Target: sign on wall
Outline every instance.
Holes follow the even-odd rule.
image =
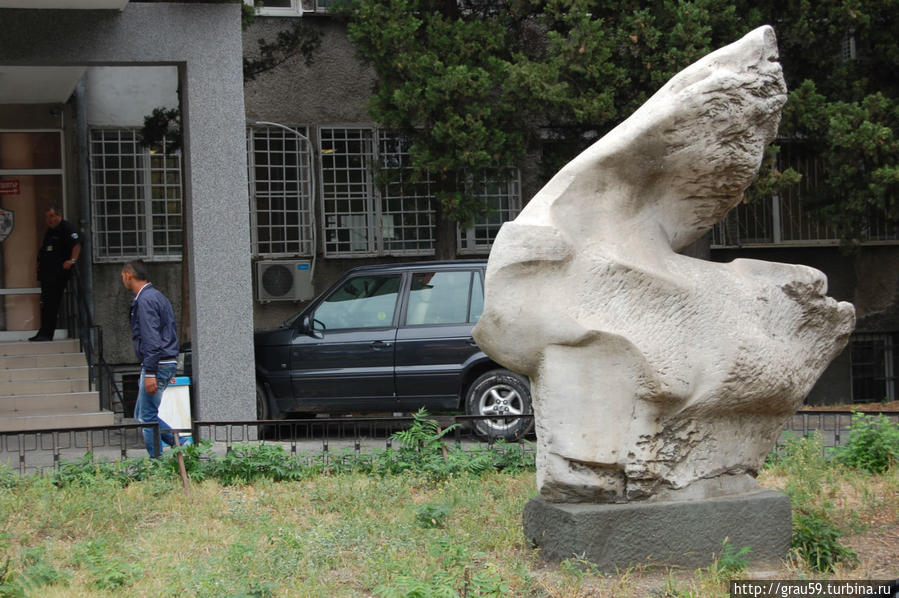
[[[16,195],[20,194],[20,183],[18,179],[9,179],[0,181],[0,195]]]

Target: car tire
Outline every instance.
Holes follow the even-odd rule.
[[[268,420],[272,419],[270,405],[268,400],[268,396],[262,384],[257,382],[256,387],[256,398],[257,420]],[[268,425],[258,425],[258,433],[262,439],[272,439],[277,434],[277,426],[268,423]]]
[[[480,419],[472,421],[472,427],[478,436],[489,439],[503,439],[507,441],[516,441],[529,432],[533,424],[531,396],[529,382],[525,377],[505,369],[495,369],[487,372],[478,377],[469,387],[466,394],[465,409],[467,414],[477,416],[493,415],[502,416],[495,419]],[[528,415],[524,418],[509,418],[510,415]]]

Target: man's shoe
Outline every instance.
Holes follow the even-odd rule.
[[[34,342],[47,342],[52,340],[52,337],[49,337],[38,334],[28,339],[29,341]]]

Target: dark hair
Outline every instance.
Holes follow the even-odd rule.
[[[50,204],[45,205],[44,210],[45,213],[51,211],[55,212],[57,214],[62,215],[62,211],[61,207],[57,204],[52,203]]]
[[[136,279],[142,281],[148,281],[148,272],[145,263],[141,260],[132,260],[123,265],[122,270],[128,272]]]

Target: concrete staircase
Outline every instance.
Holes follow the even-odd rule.
[[[85,355],[79,349],[78,340],[60,340],[49,342],[0,342],[0,432],[7,431],[33,430],[114,425],[114,413],[99,408],[99,394],[95,391],[89,391],[89,371]]]

